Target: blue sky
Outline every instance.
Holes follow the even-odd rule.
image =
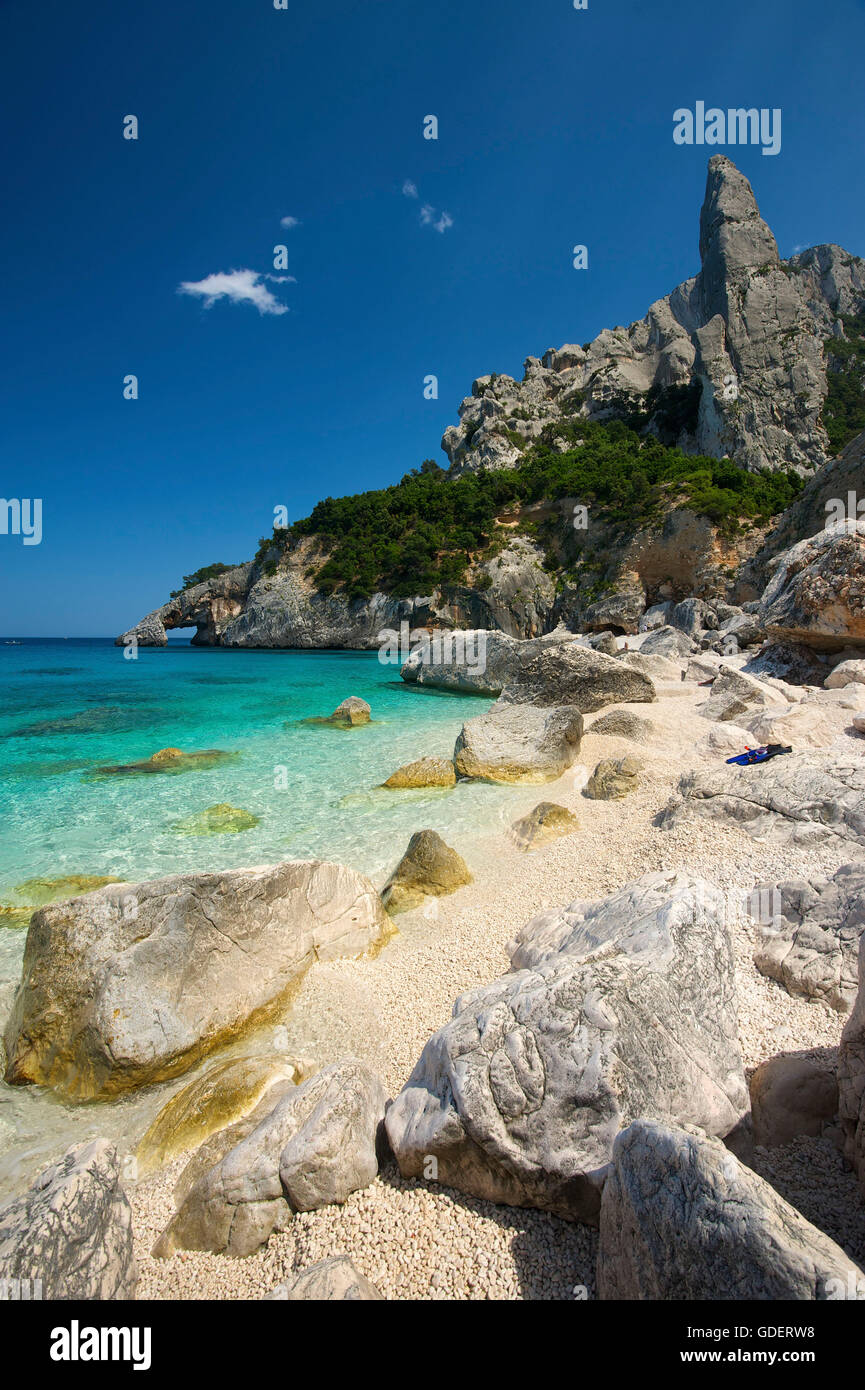
[[[1,629],[8,635],[114,635],[164,600],[183,574],[211,562],[249,559],[279,504],[301,517],[321,498],[389,483],[439,450],[440,438],[475,376],[494,370],[520,375],[524,357],[642,316],[650,303],[698,268],[698,221],[708,149],[673,145],[673,110],[694,105],[781,107],[784,143],[774,158],[755,148],[726,149],[751,180],[782,252],[829,240],[865,255],[864,116],[859,55],[865,50],[863,0],[732,0],[722,5],[600,0],[577,12],[570,0],[329,1],[274,10],[272,0],[154,0],[146,5],[0,0],[0,112],[4,141],[1,494],[43,498],[43,543],[34,547],[0,534]],[[289,282],[252,280],[289,312],[261,314],[254,304],[178,293],[178,286],[239,269],[274,274],[273,246],[287,244]],[[571,268],[575,243],[589,246],[589,271]],[[123,140],[123,116],[138,115],[139,140]],[[138,375],[139,400],[123,400],[123,377]],[[423,117],[438,116],[439,140],[423,140]],[[439,400],[424,400],[423,378],[438,375]]]

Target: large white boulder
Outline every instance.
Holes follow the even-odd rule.
[[[360,957],[384,942],[394,929],[371,882],[347,867],[320,861],[290,861],[274,866],[176,876],[135,884],[113,884],[88,895],[43,907],[32,916],[26,943],[21,981],[6,1031],[7,1083],[40,1083],[77,1099],[107,1096],[178,1075],[215,1048],[280,1009],[313,961]]]
[[[602,1196],[598,1266],[598,1296],[604,1300],[808,1301],[844,1298],[859,1286],[865,1298],[865,1276],[836,1243],[810,1223],[764,1180],[743,1164],[718,1140],[647,1118],[634,1121],[615,1141],[611,1171]]]
[[[720,891],[686,875],[653,872],[607,899],[546,913],[524,927],[510,947],[512,972],[487,987],[470,991],[456,1000],[453,1018],[429,1040],[407,1084],[386,1113],[388,1137],[404,1176],[429,1176],[429,1159],[436,1159],[438,1181],[477,1196],[513,1205],[541,1207],[572,1219],[595,1221],[616,1133],[638,1116],[649,1112],[674,1123],[695,1123],[722,1137],[738,1132],[750,1108],[738,1043],[733,956]]]

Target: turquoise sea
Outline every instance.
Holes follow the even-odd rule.
[[[424,754],[450,755],[462,722],[489,707],[489,699],[418,689],[401,681],[398,667],[379,664],[376,653],[238,651],[196,648],[174,641],[165,649],[141,649],[133,661],[109,640],[23,640],[18,644],[0,640],[0,906],[31,901],[21,883],[70,875],[110,876],[134,881],[181,871],[208,870],[310,857],[334,858],[368,874],[380,887],[416,829],[436,828],[471,861],[471,843],[538,800],[533,790],[465,783],[450,790],[386,792],[379,785],[396,767]],[[37,1162],[77,1136],[80,1126],[66,1107],[36,1088],[10,1088],[0,1083],[0,1193]],[[169,775],[93,777],[97,768],[140,762],[166,746],[191,752],[216,748],[239,756],[215,766]],[[260,823],[239,833],[194,835],[180,833],[178,823],[220,802],[258,816]],[[21,966],[25,929],[0,925],[0,1022],[4,1022]],[[363,698],[372,706],[372,724],[350,731],[303,722],[327,715],[349,694]],[[103,1133],[113,1125],[90,1114],[86,1128]]]

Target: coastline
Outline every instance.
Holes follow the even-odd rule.
[[[575,811],[581,822],[578,832],[528,854],[519,850],[505,830],[469,845],[455,837],[449,843],[466,857],[475,880],[425,915],[422,909],[399,917],[399,933],[374,960],[320,963],[306,976],[283,1026],[288,1052],[320,1064],[355,1054],[379,1072],[391,1097],[404,1085],[428,1037],[449,1018],[454,1000],[464,990],[486,984],[509,969],[505,945],[529,919],[545,908],[604,896],[651,869],[695,871],[731,893],[748,892],[757,882],[831,873],[852,856],[844,841],[803,850],[754,840],[736,828],[703,821],[667,831],[652,824],[686,770],[708,764],[697,746],[713,726],[694,711],[706,692],[690,684],[660,689],[657,704],[620,707],[651,718],[655,734],[639,748],[625,738],[585,734],[577,762],[565,777],[542,786],[514,788],[514,819],[527,801],[552,800]],[[393,1164],[385,1166],[371,1187],[352,1195],[344,1205],[298,1216],[258,1254],[241,1260],[186,1251],[166,1261],[152,1259],[149,1249],[172,1213],[171,1190],[186,1160],[181,1159],[131,1187],[141,1298],[261,1298],[291,1273],[329,1255],[346,1253],[388,1298],[573,1298],[577,1284],[593,1295],[595,1232],[541,1212],[495,1206],[431,1184],[400,1179]],[[741,924],[735,927],[741,1042],[746,1072],[777,1052],[837,1046],[844,1018],[818,1002],[796,998],[757,972],[752,960],[754,929]],[[856,1181],[828,1139],[800,1140],[769,1152],[759,1149],[753,1165],[857,1261],[865,1259],[865,1215],[855,1201]],[[592,801],[581,795],[582,783],[599,758],[635,753],[646,762],[640,786],[623,801]],[[841,745],[855,752],[849,735]]]

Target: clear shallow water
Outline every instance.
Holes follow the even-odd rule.
[[[139,880],[174,873],[269,863],[288,858],[327,857],[349,864],[382,884],[415,829],[436,828],[471,861],[472,842],[536,802],[538,792],[464,783],[451,791],[385,792],[376,788],[397,766],[425,754],[450,755],[462,722],[488,708],[489,700],[412,689],[371,653],[219,651],[172,644],[166,649],[142,649],[134,662],[108,640],[27,641],[10,646],[0,640],[0,904],[21,901],[14,889],[25,880],[87,874]],[[48,1157],[85,1134],[139,1130],[167,1095],[72,1109],[35,1088],[9,1088],[0,1082],[0,1192],[16,1186]],[[219,749],[240,754],[233,762],[180,774],[87,780],[94,767],[140,762],[167,745],[190,751]],[[200,836],[178,834],[176,823],[222,801],[257,815],[260,824],[241,833]],[[0,927],[0,1022],[4,1024],[19,975],[25,931]],[[303,720],[329,714],[349,694],[368,700],[374,723],[351,731],[303,724]]]

